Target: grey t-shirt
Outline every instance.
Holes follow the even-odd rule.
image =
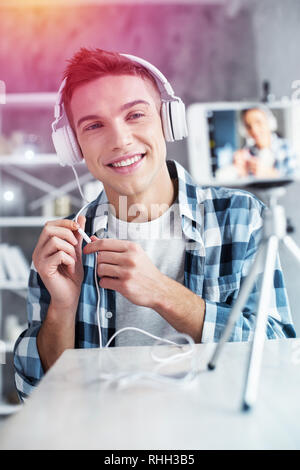
[[[154,219],[149,222],[138,223],[132,222],[128,223],[117,218],[110,212],[108,218],[108,237],[113,238],[126,239],[139,244],[144,250],[160,272],[182,284],[184,279],[185,239],[181,227],[181,222],[178,203],[174,203],[170,208],[159,217]],[[156,336],[163,337],[171,337],[178,332],[162,317],[155,311],[150,308],[136,305],[132,303],[120,293],[116,292],[116,331],[125,327],[135,327],[146,331]],[[116,346],[129,346],[154,345],[154,340],[139,332],[133,331],[125,331],[117,335],[115,342]]]

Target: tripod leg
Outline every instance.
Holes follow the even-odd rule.
[[[278,249],[278,238],[274,235],[269,238],[266,248],[264,270],[262,284],[259,299],[256,322],[254,336],[250,355],[247,375],[245,385],[243,404],[243,410],[247,410],[251,408],[255,402],[262,359],[263,350],[265,338],[268,313],[268,309],[270,304],[270,296],[274,275],[274,270],[276,261],[276,257]]]
[[[208,368],[212,370],[216,367],[216,362],[224,345],[228,341],[231,332],[235,323],[244,307],[252,289],[257,275],[261,270],[264,257],[264,246],[265,242],[262,241],[253,264],[245,281],[241,289],[229,316],[226,326],[218,343],[214,352],[213,356],[208,364]]]
[[[299,262],[300,264],[300,249],[298,246],[290,236],[286,235],[282,240],[286,247],[289,249],[293,256],[295,256]]]

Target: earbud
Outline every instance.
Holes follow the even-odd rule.
[[[92,241],[84,231],[80,228],[78,228],[78,231],[83,238],[87,243],[91,243]]]

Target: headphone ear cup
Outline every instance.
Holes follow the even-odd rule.
[[[180,140],[187,136],[188,132],[187,131],[186,119],[185,106],[183,102],[180,100],[178,101],[172,101],[169,103],[170,107],[170,112],[171,128],[172,126],[174,140]]]
[[[80,149],[71,127],[67,125],[57,129],[52,132],[52,139],[59,161],[62,166],[69,165],[73,165],[82,161],[83,157]]]
[[[187,127],[186,122],[186,118],[185,105],[181,100],[178,101],[172,101],[162,102],[161,115],[163,126],[164,133],[166,141],[171,142],[182,139],[188,135]]]
[[[170,120],[170,116],[169,107],[170,102],[163,102],[161,108],[161,116],[163,129],[165,140],[168,142],[173,142],[174,138],[172,129],[172,125]]]
[[[83,158],[83,156],[76,137],[70,125],[66,125],[65,127],[65,131],[67,135],[67,138],[69,142],[72,149],[71,158],[72,158],[72,162],[76,164],[82,162]]]

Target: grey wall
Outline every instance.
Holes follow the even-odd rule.
[[[300,32],[299,28],[300,16],[300,2],[295,0],[282,1],[278,0],[256,2],[252,21],[255,40],[255,60],[258,80],[271,79],[273,93],[278,97],[285,96],[292,97],[292,82],[300,78]],[[299,337],[300,334],[300,318],[298,294],[300,285],[300,267],[290,253],[282,248],[281,257],[294,320]],[[296,231],[292,235],[295,241],[300,245],[300,228],[299,207],[300,183],[295,183],[287,189],[287,194],[281,201],[285,207],[287,216],[291,218]]]
[[[41,8],[10,8],[2,9],[0,24],[1,37],[5,39],[0,43],[0,62],[1,78],[6,81],[8,92],[19,91],[56,90],[67,59],[81,46],[99,47],[110,50],[124,51],[139,55],[152,62],[164,72],[187,103],[197,100],[228,99],[256,96],[257,90],[257,81],[255,69],[255,52],[251,13],[248,6],[241,9],[234,18],[229,17],[223,6],[142,4],[137,5],[120,6],[116,5]]]
[[[56,91],[67,59],[81,46],[96,47],[126,52],[141,56],[153,63],[164,72],[173,85],[176,92],[188,104],[197,101],[260,99],[262,79],[270,79],[277,98],[283,95],[291,96],[291,82],[300,78],[300,59],[299,55],[300,31],[300,0],[240,0],[233,3],[234,9],[229,9],[223,5],[179,5],[155,5],[145,4],[121,6],[116,5],[65,7],[0,8],[0,78],[6,82],[7,92],[42,91]],[[300,333],[300,316],[298,312],[299,268],[290,255],[283,254],[282,260],[295,323]],[[283,200],[288,214],[293,220],[296,230],[294,238],[300,245],[300,229],[298,199],[300,184],[296,183],[291,186]],[[186,143],[169,144],[169,156],[175,158],[188,168]],[[33,126],[42,134],[48,132],[47,123],[41,121],[35,122],[34,118],[27,125]],[[5,122],[5,132],[9,133],[15,126],[17,121],[11,114]],[[9,301],[10,308],[14,310],[14,302]]]

